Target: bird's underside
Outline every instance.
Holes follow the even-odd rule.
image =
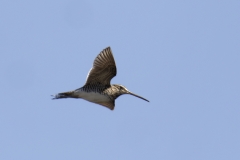
[[[112,110],[114,109],[115,103],[115,99],[116,99],[121,95],[119,91],[118,92],[118,87],[116,87],[116,85],[103,86],[95,87],[90,86],[92,85],[87,85],[87,84],[82,87],[73,91],[72,91],[60,93],[56,94],[53,99],[70,98],[79,98],[87,100],[87,101],[95,103],[106,107]]]
[[[121,95],[126,94],[130,94],[137,97],[149,102],[149,101],[144,98],[133,93],[127,90],[124,86],[115,84],[113,85],[110,84],[111,79],[115,76],[116,76],[117,71],[116,66],[112,52],[110,47],[109,47],[105,49],[95,58],[93,65],[88,74],[86,82],[84,86],[80,88],[73,91],[59,93],[55,95],[53,99],[70,98],[81,98],[86,100],[106,107],[112,110],[114,109],[115,103],[115,99]]]

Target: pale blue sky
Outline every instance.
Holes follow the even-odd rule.
[[[240,0],[225,1],[221,0],[183,1],[170,0],[128,1],[113,1],[47,0],[38,1],[28,0],[0,0],[0,7],[0,85],[1,89],[0,122],[0,160],[80,160],[104,160],[108,159],[125,160],[233,160],[240,160],[240,29]],[[111,82],[126,86],[129,90],[150,100],[150,103],[128,95],[121,96],[116,101],[116,106],[114,112],[103,107],[80,99],[51,100],[51,94],[75,89],[81,87],[85,82],[87,74],[97,54],[107,46],[111,46],[116,61],[118,74]]]

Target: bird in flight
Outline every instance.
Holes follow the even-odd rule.
[[[115,105],[115,99],[124,94],[129,94],[142,99],[148,102],[150,102],[148,100],[138,95],[131,92],[125,87],[123,85],[115,84],[110,84],[111,79],[115,76],[116,76],[117,72],[115,61],[110,47],[107,47],[107,48],[101,51],[94,61],[93,66],[90,70],[87,77],[87,80],[84,86],[78,89],[71,91],[59,93],[55,95],[52,95],[53,99],[70,98],[81,98],[86,100],[106,107],[112,110],[114,109]]]

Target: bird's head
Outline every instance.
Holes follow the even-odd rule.
[[[129,94],[144,100],[148,102],[150,102],[148,100],[140,96],[129,91],[125,86],[121,85],[115,85],[117,84],[113,85],[117,88],[120,93],[120,95],[125,94]]]

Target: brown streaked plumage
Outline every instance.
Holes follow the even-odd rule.
[[[98,83],[104,85],[110,85],[110,82],[113,77],[116,76],[117,71],[115,62],[113,57],[112,52],[110,47],[109,47],[105,49],[95,58],[93,65],[93,66],[89,72],[88,77],[87,75],[87,80],[85,85],[97,84]]]
[[[112,52],[110,47],[108,47],[102,51],[95,59],[92,67],[88,74],[86,82],[84,86],[80,88],[73,91],[65,92],[56,94],[53,99],[68,98],[81,98],[86,100],[106,107],[112,110],[114,109],[115,103],[115,99],[124,94],[129,94],[137,97],[149,102],[148,100],[129,91],[124,86],[115,84],[111,85],[110,82],[113,77],[116,76],[117,71],[116,66]]]

